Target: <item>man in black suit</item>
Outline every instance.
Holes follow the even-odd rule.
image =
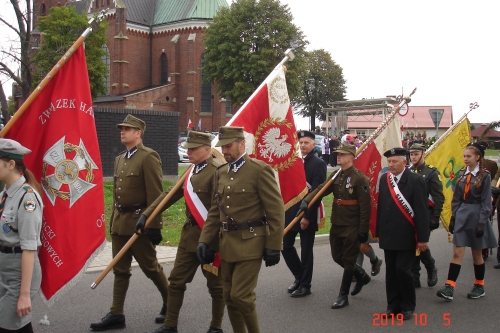
[[[331,139],[329,143],[330,151],[330,165],[334,167],[338,166],[337,165],[337,150],[340,145],[340,143],[336,135],[332,135]]]
[[[315,233],[318,229],[318,208],[321,201],[320,200],[310,208],[300,221],[300,223],[296,223],[290,231],[283,237],[283,257],[288,267],[294,276],[295,280],[288,288],[288,292],[295,298],[303,297],[311,294],[311,284],[313,269],[313,248],[315,237]],[[314,154],[315,141],[314,140],[315,136],[312,132],[306,131],[298,131],[300,150],[303,158],[307,184],[309,192],[313,190],[326,180],[327,166],[325,162]],[[285,228],[294,219],[299,208],[300,202],[289,208],[285,213]],[[294,247],[295,239],[298,233],[300,234],[301,250],[301,258],[299,259],[296,248]]]
[[[380,248],[384,250],[386,265],[386,276],[387,314],[402,312],[405,321],[411,318],[416,306],[416,297],[411,268],[416,256],[417,251],[426,251],[430,233],[429,227],[430,219],[427,210],[427,191],[424,179],[418,175],[405,168],[407,163],[406,148],[394,148],[383,153],[388,162],[389,172],[381,176],[379,184],[379,195],[376,230]]]

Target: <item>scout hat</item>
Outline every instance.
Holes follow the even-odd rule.
[[[336,152],[342,154],[350,154],[354,156],[356,156],[356,147],[352,145],[341,145],[340,148],[337,149]]]
[[[23,156],[27,154],[31,153],[31,150],[23,146],[19,143],[16,141],[9,139],[5,139],[1,138],[0,141],[0,157],[7,157],[13,159],[23,159]]]
[[[187,139],[182,145],[183,148],[196,148],[204,145],[209,146],[211,146],[211,135],[207,133],[198,132],[194,131],[190,131],[188,135]]]
[[[399,156],[403,156],[406,157],[407,151],[405,148],[400,147],[396,147],[394,148],[393,148],[384,152],[384,156],[387,157]]]
[[[129,127],[136,128],[140,130],[144,133],[146,128],[146,125],[144,121],[132,115],[128,114],[125,118],[122,123],[115,125],[119,128],[124,127]]]
[[[425,150],[425,146],[421,144],[415,143],[410,147],[409,152],[415,152],[420,151],[424,152]]]
[[[315,135],[312,132],[308,131],[298,131],[297,134],[299,139],[305,137],[306,137],[310,138],[314,140],[315,139]]]
[[[223,146],[229,144],[237,140],[238,139],[244,139],[244,128],[242,127],[228,126],[223,126],[219,128],[218,141],[216,145],[214,145],[218,147]]]

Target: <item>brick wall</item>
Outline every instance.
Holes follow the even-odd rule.
[[[104,177],[108,177],[113,176],[113,163],[116,156],[126,148],[121,144],[119,131],[116,125],[122,122],[128,113],[146,121],[146,129],[143,140],[144,145],[157,151],[160,156],[164,175],[177,175],[178,171],[178,154],[177,150],[179,119],[179,112],[174,112],[139,110],[132,110],[94,106],[94,112]]]

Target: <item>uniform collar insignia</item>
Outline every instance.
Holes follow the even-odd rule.
[[[133,147],[131,150],[127,150],[125,153],[125,157],[130,158],[131,158],[131,157],[137,150],[137,146]]]
[[[234,173],[235,171],[235,173],[242,167],[245,162],[245,160],[243,156],[241,156],[237,161],[228,164],[228,174],[232,168]]]
[[[196,165],[194,169],[194,173],[197,174],[203,170],[207,165],[207,164],[206,160]]]

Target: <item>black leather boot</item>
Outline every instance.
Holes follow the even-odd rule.
[[[165,326],[161,326],[154,331],[149,331],[145,333],[176,333],[178,332],[176,327]]]
[[[363,286],[367,284],[371,281],[371,277],[367,274],[366,273],[363,268],[362,269],[359,265],[355,265],[354,276],[355,276],[357,281],[351,293],[352,297],[356,295],[362,290]]]
[[[159,314],[155,317],[155,323],[164,323],[166,316],[167,307],[165,303],[163,303],[162,307]]]
[[[112,314],[110,311],[106,316],[102,318],[100,322],[95,323],[91,323],[90,328],[91,330],[96,331],[104,331],[110,329],[112,329],[125,328],[126,324],[125,323],[125,316],[122,314]]]
[[[427,283],[429,287],[432,287],[436,285],[438,281],[437,269],[434,264],[430,269],[427,270],[428,278]]]
[[[354,270],[344,270],[340,291],[337,299],[334,304],[330,307],[333,309],[337,309],[342,308],[348,305],[348,296],[350,287],[354,273]]]

